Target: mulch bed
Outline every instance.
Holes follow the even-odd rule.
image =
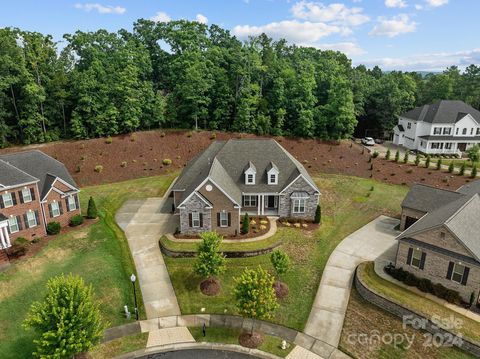
[[[221,286],[219,280],[215,278],[208,278],[200,283],[200,289],[203,294],[209,296],[216,296],[220,291],[221,290]]]
[[[306,231],[313,231],[318,229],[320,225],[321,224],[311,222],[309,221],[292,219],[280,218],[277,222],[277,227],[282,227],[293,228]],[[299,223],[300,227],[296,226],[297,223]],[[306,228],[304,225],[305,223],[307,226]],[[288,223],[290,224],[285,224]]]
[[[34,256],[44,248],[50,241],[54,240],[59,236],[75,231],[90,225],[98,221],[100,219],[90,219],[84,218],[83,224],[74,227],[68,226],[62,228],[59,234],[55,235],[47,235],[46,237],[38,238],[35,242],[31,241],[27,247],[27,251],[25,255],[18,257],[10,257],[10,263],[13,263],[19,260],[22,260],[30,258]]]
[[[287,284],[283,282],[279,281],[275,281],[273,285],[277,299],[283,299],[287,297],[289,293],[289,288]]]
[[[132,179],[142,177],[165,174],[182,169],[189,160],[212,143],[212,132],[206,131],[197,132],[170,130],[155,130],[113,137],[112,143],[107,144],[105,138],[76,141],[67,141],[2,149],[0,154],[21,151],[29,149],[38,149],[63,162],[80,186],[86,186]],[[397,163],[378,158],[370,162],[370,152],[359,144],[347,141],[339,143],[319,140],[282,137],[273,137],[287,150],[293,154],[312,174],[323,173],[349,175],[367,178],[372,178],[388,183],[410,185],[414,183],[424,183],[440,187],[455,189],[468,182],[468,178],[439,171]],[[214,138],[218,140],[226,140],[230,138],[255,138],[256,135],[218,132]],[[98,165],[104,166],[99,174],[93,169]],[[164,159],[170,159],[173,163],[167,166],[162,163]],[[371,169],[372,162],[375,169]]]
[[[254,349],[258,348],[263,342],[264,338],[262,334],[255,332],[253,334],[249,332],[242,332],[239,337],[239,343],[241,346],[249,348]]]

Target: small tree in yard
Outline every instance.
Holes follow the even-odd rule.
[[[480,145],[474,145],[467,151],[467,155],[471,162],[474,163],[478,162],[480,159]]]
[[[420,155],[421,154],[417,153],[415,158],[415,162],[414,162],[416,166],[419,166],[420,162]]]
[[[405,164],[409,162],[409,153],[410,152],[406,151],[404,156],[403,161]]]
[[[466,163],[464,161],[461,166],[459,171],[459,175],[462,176],[465,174],[466,167]]]
[[[43,301],[33,303],[29,313],[23,324],[25,328],[35,330],[39,335],[34,341],[36,349],[33,355],[42,358],[71,358],[78,354],[86,352],[101,340],[103,336],[104,324],[101,320],[99,309],[94,300],[92,287],[86,285],[81,277],[70,275],[66,276],[62,275],[50,279],[47,284],[47,293]]]
[[[427,155],[425,164],[425,168],[429,168],[430,166],[431,159],[430,155]]]
[[[198,256],[194,266],[194,272],[206,279],[204,279],[200,284],[200,288],[203,294],[213,296],[217,294],[220,290],[220,283],[215,277],[225,271],[225,257],[219,250],[220,245],[223,238],[215,232],[205,232],[201,234],[202,242],[198,248]]]
[[[237,302],[237,308],[241,316],[253,319],[263,320],[272,318],[275,311],[279,306],[273,286],[274,281],[274,277],[264,270],[259,266],[257,270],[249,269],[245,269],[241,276],[234,279],[235,285],[234,292],[234,296]],[[250,333],[244,331],[240,336],[239,341],[241,345],[251,348],[256,348],[262,343],[263,339],[261,335],[254,332],[252,324],[252,329]]]
[[[452,160],[449,165],[448,170],[449,173],[453,173],[454,169],[454,163]]]
[[[395,162],[399,162],[400,158],[400,153],[398,149],[395,154]]]
[[[90,197],[88,202],[87,217],[89,219],[95,219],[98,217],[98,213],[95,202],[93,198],[94,197]]]
[[[277,276],[277,280],[273,284],[277,298],[281,299],[286,297],[289,293],[289,289],[287,284],[279,280],[281,275],[285,274],[290,268],[290,259],[288,255],[284,252],[279,250],[274,250],[270,256],[270,260],[275,271]]]
[[[439,170],[441,169],[442,164],[442,160],[443,159],[439,158],[436,164],[436,169]]]
[[[389,150],[388,148],[385,156],[386,161],[387,160],[390,160],[391,154],[390,148]]]
[[[317,205],[315,213],[314,222],[315,223],[319,224],[321,221],[321,209],[320,205]]]
[[[241,232],[243,234],[247,234],[249,232],[250,226],[250,222],[249,218],[248,213],[246,213],[243,218]]]
[[[472,168],[471,173],[471,178],[476,178],[477,176],[477,167],[475,164]]]

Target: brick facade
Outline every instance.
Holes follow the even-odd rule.
[[[400,240],[398,246],[395,266],[403,269],[412,273],[421,278],[426,278],[430,280],[434,283],[439,283],[450,289],[458,291],[464,301],[469,302],[472,291],[476,302],[479,295],[480,283],[480,264],[468,254],[469,260],[461,260],[435,250],[431,247],[422,247],[420,243],[417,245]],[[469,268],[469,272],[467,281],[464,285],[447,278],[447,275],[450,262],[460,263]],[[419,249],[425,253],[425,261],[424,268],[420,269],[407,263],[409,248]],[[444,250],[452,250],[457,246],[449,240],[443,242]],[[435,231],[432,231],[431,236],[436,236]]]
[[[8,192],[15,195],[15,204],[11,207],[5,208],[4,206],[0,206],[0,210],[7,218],[16,217],[19,224],[20,230],[14,233],[10,233],[10,239],[13,244],[17,237],[23,237],[29,240],[36,238],[45,236],[46,232],[42,210],[39,197],[40,197],[37,184],[30,184],[30,185],[13,188],[8,190],[0,191],[0,196]],[[31,211],[36,214],[37,224],[35,227],[30,228],[26,225],[25,220],[26,213]],[[33,194],[31,202],[24,203],[20,194],[25,187]]]
[[[290,217],[301,218],[309,220],[314,220],[316,208],[319,202],[319,196],[316,192],[311,186],[304,178],[301,177],[294,181],[287,189],[279,198],[279,208],[278,212],[280,217]],[[309,198],[306,200],[305,207],[305,213],[293,213],[293,202],[291,196],[293,192],[306,192],[309,194]]]
[[[53,189],[54,188],[59,190],[63,192],[67,192],[71,189],[59,181],[57,181],[52,185],[52,189],[44,200],[42,204],[47,224],[53,222],[58,222],[63,227],[68,226],[72,217],[81,214],[79,204],[78,196],[75,193],[72,197],[76,205],[76,209],[71,211],[69,210],[67,197],[63,196],[59,193]],[[54,202],[58,203],[60,214],[59,216],[54,217],[52,211],[51,207]]]

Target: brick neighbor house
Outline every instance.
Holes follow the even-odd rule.
[[[395,267],[401,267],[419,277],[428,279],[435,283],[439,283],[450,289],[458,291],[464,301],[469,302],[473,292],[475,301],[479,302],[480,278],[480,222],[478,216],[480,212],[480,179],[462,187],[456,191],[447,190],[421,185],[414,185],[402,203],[402,212],[400,228],[403,232],[398,237],[398,246]]]
[[[64,165],[55,159],[37,150],[17,153],[0,155],[0,262],[6,258],[5,249],[11,246],[16,238],[23,237],[29,240],[45,236],[47,223],[58,222],[63,226],[68,225],[72,216],[80,214],[80,207],[78,197],[79,189]]]
[[[271,139],[231,139],[227,141],[215,141],[205,150],[189,162],[172,188],[171,194],[174,200],[174,209],[180,219],[180,233],[193,234],[212,229],[223,235],[234,235],[240,232],[241,216],[246,213],[257,216],[266,216],[295,217],[313,221],[319,198],[320,192],[304,167],[276,141]]]

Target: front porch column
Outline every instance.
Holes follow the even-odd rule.
[[[11,244],[8,231],[7,227],[4,227],[4,232],[6,240],[7,246],[10,247],[11,245]]]
[[[262,202],[261,211],[261,215],[264,215],[265,207],[265,195],[262,195]]]
[[[257,215],[260,215],[261,213],[261,195],[258,195],[257,198],[258,204],[258,208]]]
[[[0,227],[0,242],[2,246],[3,249],[6,249],[7,247],[6,239],[4,235],[3,227]]]

